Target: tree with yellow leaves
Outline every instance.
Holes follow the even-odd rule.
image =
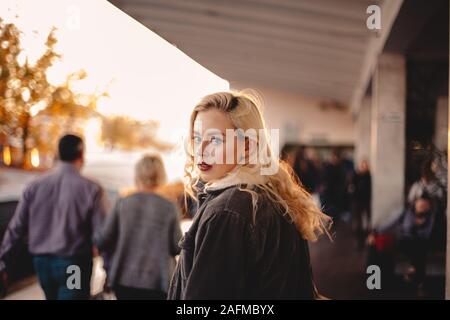
[[[96,108],[98,98],[102,96],[109,96],[104,92],[97,92],[89,94],[79,93],[72,91],[72,84],[76,81],[83,80],[87,75],[85,71],[79,71],[68,75],[64,84],[57,85],[51,84],[47,78],[48,69],[61,57],[55,50],[56,39],[54,28],[49,32],[45,45],[46,50],[34,64],[23,58],[23,52],[20,42],[20,32],[13,23],[4,23],[0,18],[0,146],[7,146],[14,151],[13,164],[24,167],[29,167],[29,155],[32,148],[37,148],[40,154],[52,156],[56,153],[56,146],[59,138],[63,133],[70,132],[83,135],[83,128],[85,121],[91,117],[99,117],[102,121],[102,142],[111,149],[119,149],[130,151],[138,149],[151,148],[164,152],[173,149],[172,145],[161,141],[155,137],[159,124],[154,121],[139,121],[123,116],[105,117],[97,113]]]
[[[118,149],[130,151],[140,149],[153,148],[159,151],[168,151],[172,149],[173,145],[163,142],[156,138],[156,134],[158,127],[158,123],[155,121],[140,121],[124,116],[113,116],[111,117],[104,117],[102,123],[101,139],[105,146],[112,150],[114,149]]]
[[[78,128],[77,119],[85,119],[95,114],[96,102],[99,95],[93,94],[89,95],[73,93],[69,85],[74,81],[82,80],[86,77],[86,73],[82,71],[68,75],[66,82],[58,87],[48,82],[47,71],[60,56],[54,48],[57,41],[54,28],[49,33],[45,44],[46,50],[34,64],[30,64],[28,59],[18,59],[23,51],[20,44],[20,32],[13,23],[4,23],[0,18],[0,142],[21,150],[21,159],[15,163],[21,166],[27,166],[27,159],[28,151],[34,147],[40,147],[42,152],[54,152],[54,143],[61,133],[65,131],[74,131]],[[50,134],[43,132],[46,128],[50,130]],[[58,118],[57,124],[53,122]]]

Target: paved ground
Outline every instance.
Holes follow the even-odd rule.
[[[31,277],[28,279],[23,280],[29,283],[22,288],[13,292],[5,297],[5,300],[41,300],[45,299],[44,294],[39,285],[35,277]],[[102,290],[105,277],[105,274],[102,267],[102,262],[101,258],[94,258],[93,276],[91,282],[91,294],[94,295]]]
[[[402,280],[400,274],[395,277],[392,282],[388,283],[383,280],[383,273],[381,276],[381,290],[368,290],[366,284],[367,277],[366,270],[367,249],[359,250],[350,228],[346,223],[339,223],[336,227],[334,241],[332,242],[324,237],[316,243],[310,244],[312,266],[316,284],[321,294],[333,299],[444,299],[445,279],[443,275],[436,274],[428,277],[423,290],[418,291],[407,286]]]
[[[365,272],[366,265],[365,264],[367,252],[358,250],[350,229],[346,224],[337,225],[334,242],[330,242],[327,238],[323,238],[317,243],[310,245],[311,251],[311,257],[316,284],[321,294],[331,299],[443,299],[444,295],[444,278],[440,276],[429,277],[422,292],[418,292],[409,288],[398,278],[392,283],[388,284],[382,281],[382,289],[378,291],[371,291],[367,289],[366,284],[367,276]],[[21,289],[5,298],[13,300],[18,299],[43,299],[43,295],[37,283],[33,282],[25,286]],[[92,285],[94,293],[98,292],[101,288],[104,278],[104,274],[101,268],[101,260],[96,260]]]
[[[367,299],[368,291],[366,287],[365,272],[365,252],[358,251],[356,244],[349,229],[346,225],[341,224],[337,226],[332,243],[325,235],[316,243],[310,243],[311,257],[311,261],[316,285],[321,294],[332,299]]]

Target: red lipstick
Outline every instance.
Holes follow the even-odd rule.
[[[210,170],[212,167],[212,165],[210,165],[204,162],[201,163],[197,165],[200,170],[204,172]]]

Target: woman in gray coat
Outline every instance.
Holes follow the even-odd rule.
[[[161,158],[154,155],[146,155],[135,166],[135,180],[137,188],[137,192],[118,200],[95,240],[96,244],[109,266],[107,271],[109,285],[113,288],[117,299],[165,299],[172,270],[174,257],[179,253],[178,241],[182,237],[178,217],[178,210],[174,204],[156,194],[155,189],[166,181],[165,170]]]

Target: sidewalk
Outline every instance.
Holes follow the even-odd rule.
[[[314,277],[315,282],[320,293],[325,296],[331,299],[350,299],[355,300],[390,299],[394,300],[399,299],[444,299],[445,285],[445,281],[444,276],[437,276],[433,270],[427,270],[428,275],[425,281],[424,289],[419,292],[405,284],[398,274],[391,284],[383,279],[383,274],[381,274],[381,290],[369,290],[365,284],[369,275],[366,272],[367,250],[358,250],[355,238],[349,225],[343,222],[339,222],[334,229],[333,243],[325,235],[316,243],[310,243],[311,260]]]
[[[45,298],[44,294],[35,277],[33,277],[31,281],[34,282],[29,285],[10,294],[5,297],[4,300],[44,300]],[[91,296],[101,292],[105,278],[105,273],[102,267],[103,265],[102,259],[98,257],[94,258],[93,274],[91,282]]]

